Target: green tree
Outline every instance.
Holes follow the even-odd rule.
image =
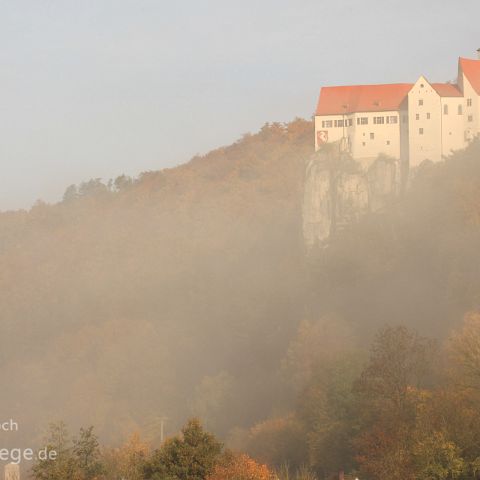
[[[115,190],[120,192],[125,190],[129,188],[133,183],[133,181],[131,177],[124,175],[122,175],[115,178],[114,182]]]
[[[213,471],[219,457],[222,451],[222,446],[213,435],[205,431],[198,419],[190,419],[182,430],[182,435],[167,440],[161,448],[155,452],[146,467],[146,478],[153,480],[165,480],[169,479],[188,480],[205,480]]]
[[[102,195],[108,193],[108,189],[106,185],[102,182],[100,178],[96,178],[90,180],[86,182],[81,183],[78,188],[78,195],[82,197],[93,196],[91,197]]]
[[[77,185],[73,184],[66,188],[66,189],[63,196],[63,202],[66,203],[71,202],[77,199],[78,197],[78,190]]]
[[[93,431],[94,427],[91,426],[87,428],[81,428],[79,437],[73,440],[73,452],[75,456],[76,465],[78,470],[78,477],[82,480],[92,480],[102,473],[104,469],[100,459],[99,441]]]
[[[49,453],[55,453],[55,455],[48,455],[47,459],[43,460],[38,460],[32,469],[33,478],[37,480],[62,480],[75,478],[76,468],[75,458],[70,443],[70,437],[64,422],[59,422],[50,424],[48,438],[47,436],[46,447]]]

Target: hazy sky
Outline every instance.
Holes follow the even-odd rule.
[[[296,116],[309,117],[313,112],[321,84],[412,82],[422,73],[437,82],[456,78],[457,56],[473,56],[480,43],[480,1],[395,0],[217,0],[0,0],[0,209],[29,207],[38,197],[51,202],[59,199],[67,185],[94,177],[111,178],[123,173],[132,175],[181,163],[194,155],[234,141],[244,132],[255,131],[266,121],[289,121]]]

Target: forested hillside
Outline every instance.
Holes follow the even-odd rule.
[[[360,416],[370,415],[378,376],[375,370],[382,361],[378,354],[392,338],[403,339],[403,349],[418,364],[430,350],[430,343],[410,332],[412,328],[442,344],[468,313],[478,309],[480,298],[480,143],[438,164],[424,164],[416,173],[405,197],[338,233],[327,248],[305,252],[301,235],[301,212],[304,162],[312,153],[312,122],[298,120],[286,125],[266,125],[261,131],[174,169],[143,173],[136,179],[121,177],[108,183],[95,179],[67,189],[63,201],[53,205],[38,203],[30,211],[0,213],[0,302],[2,350],[0,408],[23,423],[22,435],[40,435],[47,422],[61,418],[73,426],[94,424],[102,439],[114,445],[136,430],[154,445],[158,443],[161,417],[166,416],[167,433],[175,433],[189,416],[196,415],[226,442],[278,467],[285,459],[297,467],[306,462],[325,474],[341,465],[354,469],[363,464],[359,453],[369,440],[350,429]],[[321,436],[319,422],[341,428],[341,437]],[[345,400],[345,411],[332,410],[325,392]],[[415,387],[430,388],[436,373],[429,373],[427,381],[414,375]],[[384,326],[405,325],[409,330],[380,330]],[[367,395],[363,408],[350,414]],[[368,353],[373,338],[377,338],[373,353]],[[348,439],[358,438],[355,448]]]
[[[444,336],[466,311],[479,306],[480,267],[478,248],[480,236],[480,144],[477,140],[467,150],[457,152],[443,162],[436,164],[425,162],[413,174],[405,197],[394,201],[385,211],[365,217],[361,222],[346,229],[330,241],[328,250],[316,256],[311,273],[311,288],[316,306],[315,311],[333,311],[370,332],[385,324],[405,324],[416,328],[423,333]]]
[[[246,136],[233,145],[216,150],[175,169],[144,173],[136,180],[120,177],[109,184],[95,179],[67,189],[64,201],[54,205],[37,204],[28,212],[8,212],[0,215],[0,275],[1,335],[3,339],[1,377],[5,387],[0,398],[1,410],[10,412],[21,421],[26,436],[30,427],[41,429],[49,420],[62,418],[76,425],[93,423],[107,439],[116,439],[137,429],[155,438],[159,433],[158,417],[168,416],[167,432],[175,432],[187,416],[195,413],[207,419],[209,426],[224,434],[235,424],[245,425],[269,414],[277,390],[274,373],[303,311],[303,256],[301,230],[303,160],[312,153],[310,122],[299,120],[286,125],[266,125],[258,134]]]

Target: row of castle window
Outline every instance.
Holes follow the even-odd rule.
[[[350,119],[340,120],[326,120],[322,121],[322,128],[343,127],[348,127],[353,125],[353,121],[354,120]],[[373,124],[398,124],[398,116],[379,116],[377,117],[373,117]],[[357,125],[369,125],[369,117],[357,117]]]
[[[398,122],[398,117],[396,116],[387,116],[385,117],[381,116],[377,116],[379,117],[374,117],[374,124],[385,124],[383,123],[392,124],[397,124]]]
[[[449,104],[448,106],[447,104],[443,106],[443,111],[444,115],[448,115],[449,113]],[[463,115],[463,107],[462,105],[458,105],[457,110],[457,114],[459,115]]]
[[[375,139],[375,135],[372,131],[369,136],[370,136],[370,140],[374,140]],[[390,140],[387,140],[385,144],[389,146],[391,144]],[[366,147],[366,142],[364,142],[366,141],[362,142],[362,146]],[[365,137],[365,134],[364,135]]]
[[[468,97],[467,102],[467,107],[471,107],[473,103],[472,99]],[[418,105],[421,106],[424,104],[423,99],[419,99],[418,101]],[[459,105],[458,108],[459,114],[462,114],[462,105]],[[447,112],[446,114],[448,114],[448,105],[445,105],[444,107],[444,111],[446,106]]]
[[[376,124],[397,124],[398,122],[398,116],[376,116],[374,117],[373,118],[373,123]],[[369,117],[358,117],[357,120],[357,125],[368,125],[369,121]]]
[[[348,119],[342,120],[344,119],[340,120],[333,120],[335,121],[330,120],[322,121],[322,128],[332,128],[333,126],[338,128],[339,127],[346,127],[351,126],[353,125],[353,121],[352,119]]]
[[[322,121],[322,128],[330,128],[334,127],[339,128],[351,126],[354,124],[352,119],[341,120],[330,120]],[[373,123],[376,124],[398,124],[398,116],[377,116],[373,118]],[[357,125],[368,125],[369,121],[369,117],[357,117]],[[449,105],[444,105],[443,110],[444,115],[449,115]],[[457,113],[459,115],[463,115],[463,106],[458,104]],[[467,101],[467,106],[470,107],[472,106],[472,99],[468,98]],[[418,105],[423,106],[423,100],[421,98]],[[473,117],[469,115],[468,120],[473,122]],[[419,120],[420,116],[416,113],[416,119]],[[427,119],[430,119],[430,113],[427,113]],[[405,116],[404,118],[405,122],[406,120]]]
[[[332,121],[330,120],[322,121],[322,128],[332,128],[333,126],[337,128],[352,126],[354,121],[350,119]],[[377,116],[372,118],[375,125],[384,124],[398,124],[398,116]],[[357,125],[369,125],[369,117],[357,117]],[[449,115],[449,105],[444,105],[443,110],[444,115]],[[458,115],[463,115],[463,109],[462,105],[458,105],[457,111]],[[473,121],[473,115],[468,115],[468,121],[471,122]],[[426,119],[431,119],[431,115],[428,111],[426,114]],[[416,120],[420,120],[420,114],[416,113]],[[404,117],[405,122],[407,117]]]
[[[419,135],[424,135],[424,128],[419,128]],[[449,132],[449,135],[452,135],[452,132]],[[465,132],[465,136],[467,136],[467,132]]]
[[[444,115],[448,115],[448,105],[444,105]],[[468,118],[468,122],[473,122],[473,115],[469,115]],[[461,115],[463,114],[461,106],[459,106],[458,110],[458,114]],[[426,113],[426,119],[431,119],[431,115],[430,113]],[[420,114],[416,114],[416,120],[420,120]]]
[[[430,113],[426,113],[426,119],[430,119],[431,118],[431,114]],[[420,114],[417,113],[416,116],[416,120],[420,120]]]

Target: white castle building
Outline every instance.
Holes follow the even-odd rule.
[[[323,144],[344,139],[347,149],[355,160],[367,167],[381,153],[397,159],[411,167],[415,167],[425,160],[438,161],[456,150],[465,148],[474,137],[480,134],[480,48],[479,60],[460,58],[458,64],[458,78],[456,84],[446,83],[430,83],[423,75],[413,84],[358,85],[354,86],[322,87],[315,115],[315,149],[318,150]]]

